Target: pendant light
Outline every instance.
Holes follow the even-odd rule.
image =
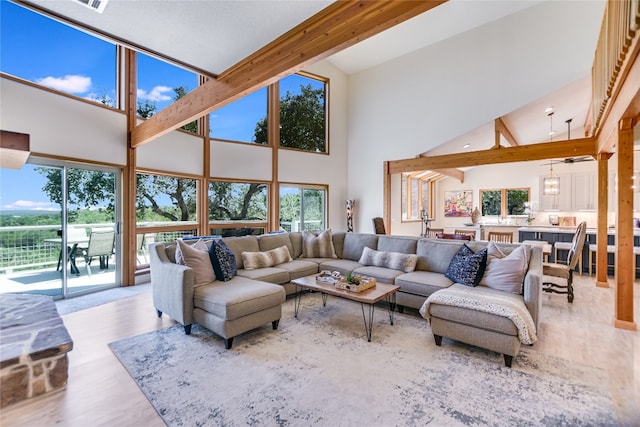
[[[550,172],[549,176],[543,179],[543,195],[558,195],[560,191],[560,181],[558,176],[554,174],[553,169],[553,159],[550,162]],[[550,129],[549,134],[551,143],[553,139],[553,116],[554,112],[552,111],[548,113],[550,120]]]

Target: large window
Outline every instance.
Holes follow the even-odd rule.
[[[442,175],[434,173],[424,172],[403,173],[401,177],[401,198],[402,220],[405,221],[421,220],[421,212],[423,211],[431,218],[435,218],[432,200],[433,183]]]
[[[480,196],[483,216],[494,216],[505,217],[510,216],[525,215],[525,203],[529,201],[529,188],[516,188],[514,189],[494,189],[480,190]]]
[[[198,75],[179,67],[143,54],[137,53],[137,81],[138,85],[137,92],[137,113],[140,117],[149,118],[189,92],[196,88],[198,81]],[[182,129],[194,133],[198,132],[197,120],[181,126]]]
[[[325,187],[312,186],[280,185],[280,228],[288,232],[295,231],[317,231],[326,229],[326,198],[327,192]]]
[[[209,118],[210,129],[209,133],[210,137],[216,139],[261,144],[268,144],[267,127],[267,88],[263,88],[210,113]]]
[[[255,234],[262,234],[266,227],[268,207],[268,188],[266,183],[256,182],[244,182],[210,181],[208,195],[209,201],[209,223],[213,234],[219,234],[225,236]]]
[[[197,219],[197,189],[196,180],[192,179],[150,174],[138,173],[137,178],[136,218],[138,227],[147,227],[160,226],[167,223],[194,223]]]
[[[110,43],[7,1],[2,1],[0,17],[0,66],[2,71],[47,87],[66,93],[111,106],[116,106],[116,46]]]
[[[290,148],[323,153],[327,152],[327,131],[326,82],[302,75],[294,74],[279,81],[280,91],[280,146]]]

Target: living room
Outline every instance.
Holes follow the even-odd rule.
[[[356,232],[371,232],[371,217],[383,215],[385,207],[382,172],[383,161],[411,158],[465,134],[589,74],[605,2],[589,2],[573,32],[565,30],[574,15],[572,6],[535,2],[528,8],[516,9],[489,23],[370,69],[351,73],[344,72],[329,59],[307,66],[304,71],[330,80],[329,149],[327,155],[216,141],[180,132],[171,132],[136,148],[134,168],[203,178],[320,185],[327,189],[326,226],[335,230],[346,231],[344,200],[356,199],[354,226]],[[71,377],[86,376],[97,381],[70,382],[66,390],[44,403],[47,410],[3,411],[3,419],[20,424],[35,420],[47,421],[48,413],[67,424],[82,423],[91,411],[97,423],[124,422],[132,424],[162,423],[150,404],[105,345],[116,340],[175,325],[169,318],[155,319],[147,295],[67,315],[64,319],[77,345],[71,356]],[[108,164],[124,168],[128,163],[126,114],[60,94],[3,73],[1,105],[3,128],[31,134],[31,152],[41,157]],[[629,350],[611,373],[618,379],[638,370],[632,356],[637,343],[637,332],[624,332],[613,328],[610,316],[615,312],[614,289],[595,289],[593,278],[585,276],[575,279],[588,297],[569,319],[566,299],[546,298],[549,317],[559,321],[549,326],[548,336],[563,340],[562,327],[571,328],[582,338],[556,345],[549,337],[540,347],[557,356],[570,358],[571,348],[585,348],[584,336],[591,333],[578,323],[603,322],[595,337]],[[439,204],[444,188],[472,189],[477,201],[479,189],[496,188],[496,181],[531,188],[533,201],[538,197],[539,177],[548,171],[537,162],[529,167],[526,178],[516,166],[485,166],[467,172],[470,178],[463,184],[454,180],[435,191]],[[395,206],[400,195],[393,195],[389,216],[391,234],[419,235],[420,222],[403,223]],[[135,282],[135,256],[125,254],[127,269],[123,283]],[[624,421],[634,415],[623,397],[615,404],[626,408]],[[579,213],[594,227],[598,225],[595,213]],[[610,354],[608,350],[593,355],[601,366]],[[513,61],[516,51],[528,51],[529,59]],[[598,162],[587,162],[576,166],[594,171]],[[544,38],[533,28],[553,28]],[[127,415],[108,414],[116,404]],[[86,390],[99,388],[93,404]],[[442,225],[450,228],[466,220],[460,219]],[[506,40],[516,33],[522,33],[522,40]],[[98,361],[111,368],[100,372]],[[269,228],[277,224],[277,218],[269,219]],[[637,291],[633,318],[637,319]],[[582,354],[579,359],[585,363],[590,355]],[[539,214],[536,220],[543,224],[546,218]],[[443,210],[437,204],[436,219]],[[87,330],[86,325],[104,325]],[[638,384],[637,375],[630,384]]]

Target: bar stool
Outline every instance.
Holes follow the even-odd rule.
[[[558,251],[567,251],[567,256],[571,248],[572,244],[571,242],[554,242],[554,259],[556,263],[567,264],[569,260],[565,261],[559,260],[558,255]],[[581,275],[583,271],[582,262],[582,256],[578,260],[578,270]]]
[[[595,264],[593,258],[593,254],[597,253],[597,244],[589,244],[589,275],[592,276],[592,269]],[[640,268],[638,265],[637,258],[640,255],[640,246],[633,246],[634,260],[634,276]],[[607,245],[607,254],[615,254],[615,245]],[[614,264],[607,264],[607,267],[614,267]]]

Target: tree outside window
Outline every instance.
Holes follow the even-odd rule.
[[[212,181],[209,185],[209,222],[213,233],[225,236],[237,236],[251,234],[262,234],[266,227],[268,207],[268,189],[267,184],[263,183]]]
[[[525,203],[529,201],[530,191],[524,188],[516,188],[514,189],[502,189],[480,190],[480,196],[483,216],[498,216],[502,217],[520,215],[525,215]]]

